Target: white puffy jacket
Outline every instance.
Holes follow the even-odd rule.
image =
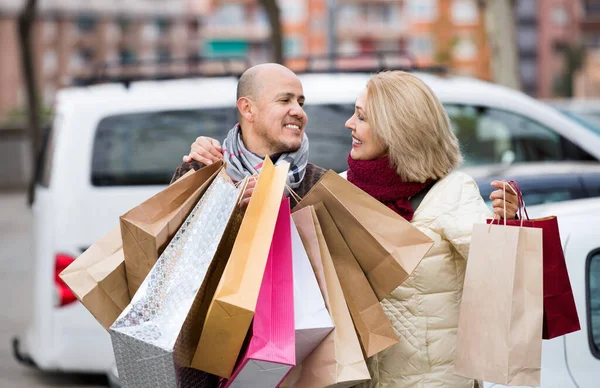
[[[361,386],[382,388],[401,387],[473,387],[475,381],[452,374],[460,304],[473,224],[485,222],[492,214],[481,197],[475,181],[465,173],[455,171],[436,183],[425,196],[415,212],[412,224],[433,239],[434,245],[410,277],[381,303],[401,342],[367,360],[373,380]]]

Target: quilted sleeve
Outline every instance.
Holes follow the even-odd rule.
[[[446,209],[438,219],[438,223],[437,228],[445,239],[450,242],[462,257],[467,260],[471,241],[472,230],[474,223],[485,223],[487,218],[492,218],[492,213],[485,203],[475,182],[471,177],[462,173],[462,179],[457,180],[456,185],[449,190],[445,199],[447,203]]]

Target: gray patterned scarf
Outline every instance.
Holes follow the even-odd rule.
[[[235,181],[241,181],[244,177],[260,173],[264,159],[248,150],[243,143],[241,133],[241,127],[238,123],[235,127],[230,130],[223,144],[223,150],[224,160],[227,164],[227,174]],[[279,165],[288,162],[290,165],[287,184],[293,189],[297,188],[303,180],[308,162],[308,155],[309,141],[305,134],[299,150],[294,152],[282,153],[274,164]]]

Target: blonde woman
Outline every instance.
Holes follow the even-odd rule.
[[[470,176],[456,170],[462,159],[458,142],[450,127],[448,116],[437,97],[419,78],[404,72],[384,72],[373,77],[357,100],[355,112],[345,125],[352,131],[353,147],[349,157],[347,179],[391,208],[433,239],[435,244],[411,276],[381,303],[401,340],[398,344],[378,354],[368,361],[372,379],[365,387],[475,387],[478,382],[452,374],[461,295],[473,224],[492,216],[480,195],[477,185]],[[415,197],[420,199],[420,204],[414,209]]]
[[[363,386],[372,387],[475,387],[478,382],[452,374],[461,295],[473,224],[492,216],[480,195],[477,185],[470,176],[455,170],[462,160],[457,139],[451,130],[448,117],[438,98],[420,79],[408,73],[396,71],[379,73],[372,78],[356,101],[355,113],[345,124],[352,133],[352,149],[348,159],[347,179],[396,212],[434,240],[434,245],[411,276],[399,287],[381,302],[400,339],[399,343],[368,360],[372,380]],[[192,146],[188,160],[194,159],[194,154],[209,158],[219,151],[213,139],[199,138]],[[494,210],[501,214],[504,203],[501,190],[492,193]],[[517,197],[507,194],[506,203],[510,218],[514,218]],[[502,182],[492,182],[493,187],[502,187]]]

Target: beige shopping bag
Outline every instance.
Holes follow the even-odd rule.
[[[65,269],[59,275],[80,301],[106,330],[111,326],[130,301],[126,276],[120,229],[118,225],[114,229],[90,247]]]
[[[542,229],[515,226],[474,224],[465,278],[458,330],[454,372],[459,375],[505,385],[515,385],[540,386],[543,310]]]
[[[310,206],[298,211],[293,214],[293,220],[298,230],[314,270],[327,307],[332,317],[335,327],[329,334],[302,363],[294,368],[281,387],[307,388],[322,387],[350,387],[370,379],[369,373],[343,292],[326,242],[314,208]]]
[[[268,157],[266,158],[255,189],[243,220],[230,257],[211,302],[192,364],[194,368],[226,378],[230,377],[252,321],[280,206],[289,168],[289,163],[275,167]]]
[[[317,217],[343,291],[344,296],[354,323],[364,354],[368,358],[393,345],[398,343],[398,338],[378,299],[353,255],[324,205],[320,203],[314,206]]]
[[[413,271],[432,246],[433,241],[403,218],[387,207],[334,172],[329,170],[293,210],[323,202],[369,281],[379,300],[383,299],[399,286]]]
[[[190,172],[163,190],[121,216],[120,221],[126,270],[130,297],[132,297],[154,265],[160,255],[223,166],[221,161],[194,172]]]

